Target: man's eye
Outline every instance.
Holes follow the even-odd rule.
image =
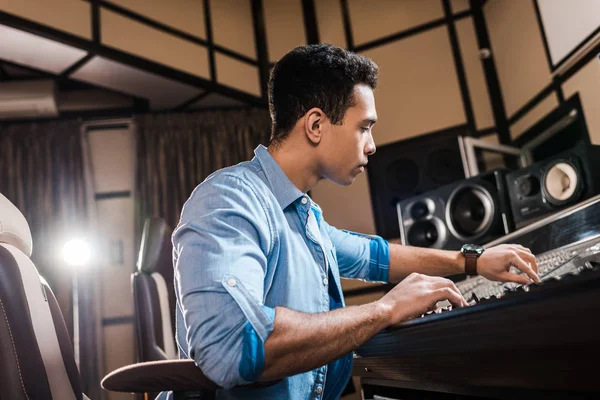
[[[364,133],[368,132],[370,128],[368,127],[361,127],[361,131]]]

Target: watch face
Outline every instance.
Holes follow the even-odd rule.
[[[465,244],[462,248],[461,250],[463,254],[477,254],[478,256],[482,254],[484,250],[482,246],[474,244]]]

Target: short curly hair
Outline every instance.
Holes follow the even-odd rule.
[[[378,66],[368,58],[329,44],[316,44],[296,47],[277,62],[272,70],[268,84],[269,108],[272,121],[271,144],[279,144],[285,140],[299,119],[309,110],[314,107],[321,108],[333,124],[341,124],[347,109],[355,105],[353,95],[354,85],[365,84],[375,90],[378,76]]]

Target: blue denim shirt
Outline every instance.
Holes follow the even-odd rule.
[[[176,300],[177,335],[180,357],[193,359],[205,375],[224,389],[217,391],[217,399],[331,399],[339,397],[348,381],[352,367],[352,354],[347,355],[329,364],[308,372],[288,377],[274,385],[259,389],[243,387],[259,378],[264,368],[264,343],[273,329],[275,307],[280,306],[306,313],[320,313],[344,306],[340,277],[387,282],[389,261],[388,243],[378,236],[366,236],[336,229],[324,221],[320,208],[291,182],[264,146],[258,146],[252,160],[215,172],[196,188],[184,206],[179,224],[173,234]],[[319,344],[315,342],[313,351],[319,351]]]

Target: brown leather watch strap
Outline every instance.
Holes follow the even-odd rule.
[[[465,253],[465,274],[470,275],[477,275],[477,262],[478,256],[479,255],[470,253],[472,254],[467,253],[466,255]]]

